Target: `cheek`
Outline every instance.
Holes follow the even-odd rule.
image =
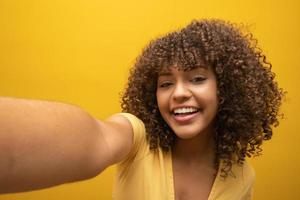
[[[206,105],[209,107],[212,112],[217,112],[218,109],[219,99],[217,92],[217,89],[215,85],[213,85],[211,86],[206,88],[205,95],[203,92],[202,97],[205,98]]]
[[[217,94],[217,93],[216,89],[214,93],[212,96],[211,101],[210,99],[211,103],[210,102],[212,110],[212,111],[214,114],[215,115],[217,114],[219,103],[219,98]]]
[[[164,120],[166,119],[166,116],[169,112],[168,98],[166,97],[167,96],[162,94],[158,92],[156,94],[157,105],[160,113]]]
[[[160,112],[160,114],[163,106],[163,100],[162,96],[158,91],[156,94],[156,99],[158,108]]]

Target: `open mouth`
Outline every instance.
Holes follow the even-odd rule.
[[[172,111],[173,118],[177,123],[182,124],[187,124],[191,123],[193,119],[194,119],[198,116],[197,112],[198,114],[201,110],[201,109],[194,107],[186,107],[182,108],[177,108]]]
[[[190,115],[198,112],[201,110],[198,108],[192,107],[189,107],[185,108],[178,108],[173,110],[172,114],[174,114],[176,116],[181,116]]]

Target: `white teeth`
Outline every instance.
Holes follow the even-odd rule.
[[[199,110],[197,108],[193,108],[189,107],[190,108],[180,108],[176,109],[173,111],[175,115],[176,114],[182,114],[196,112]]]

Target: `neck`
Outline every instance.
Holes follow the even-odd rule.
[[[194,162],[202,163],[206,163],[213,164],[215,161],[215,150],[213,136],[212,131],[208,131],[210,132],[200,134],[196,137],[191,139],[183,139],[177,138],[172,149],[172,152],[173,156],[176,160],[180,160],[187,163],[196,163]]]

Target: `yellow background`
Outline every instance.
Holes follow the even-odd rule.
[[[238,23],[246,23],[259,41],[260,47],[264,50],[272,64],[279,83],[288,93],[283,109],[286,118],[281,121],[281,125],[275,129],[272,141],[265,143],[263,156],[250,159],[256,171],[255,200],[276,199],[300,199],[299,187],[300,183],[300,135],[296,130],[299,113],[299,90],[300,26],[300,3],[296,0],[256,0],[248,1],[228,0],[224,1],[210,0],[203,1],[199,0],[129,0],[125,1],[75,0],[0,0],[0,95],[7,96],[56,100],[79,105],[101,120],[113,113],[120,111],[119,102],[119,94],[122,90],[126,81],[129,67],[133,64],[135,58],[148,41],[171,30],[184,26],[193,19],[204,18],[220,18]],[[113,181],[114,167],[111,167],[102,174],[91,180],[61,186],[49,189],[33,192],[8,195],[0,195],[0,200],[27,200],[87,199],[91,200],[110,199]]]

